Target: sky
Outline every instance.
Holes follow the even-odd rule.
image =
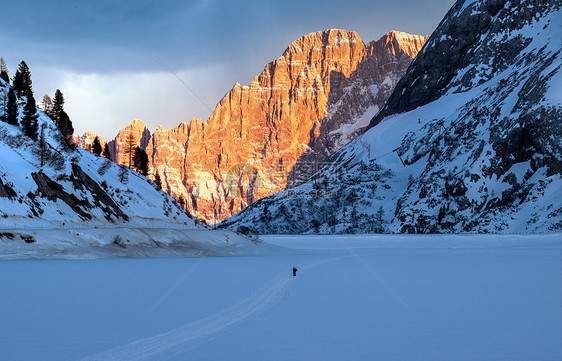
[[[53,96],[55,90],[60,88],[66,99],[65,107],[74,124],[75,133],[80,135],[89,129],[108,140],[134,119],[142,119],[152,132],[159,124],[169,129],[193,117],[207,119],[218,102],[236,83],[247,84],[262,71],[265,65],[279,57],[291,42],[306,34],[332,28],[357,31],[365,43],[376,40],[389,31],[394,30],[429,36],[455,1],[451,0],[392,0],[306,1],[298,0],[268,1],[170,0],[166,1],[60,0],[56,1],[18,0],[2,4],[4,16],[0,26],[0,56],[4,58],[12,76],[20,60],[25,60],[31,70],[35,97],[39,102],[45,93]]]

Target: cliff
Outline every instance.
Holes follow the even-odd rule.
[[[206,122],[195,119],[167,131],[160,126],[151,137],[143,123],[136,120],[119,133],[114,141],[109,142],[113,159],[122,164],[127,164],[120,146],[129,132],[133,132],[141,147],[146,149],[153,166],[153,176],[157,171],[162,178],[164,188],[175,197],[183,196],[187,201],[187,209],[199,218],[211,223],[225,219],[243,209],[256,200],[302,183],[317,169],[317,165],[360,133],[383,105],[395,86],[425,42],[426,37],[393,31],[386,34],[379,40],[365,44],[356,32],[342,30],[328,30],[303,36],[289,45],[281,57],[266,65],[262,73],[246,86],[237,84],[224,96]]]

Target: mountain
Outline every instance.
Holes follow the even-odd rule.
[[[106,142],[98,135],[92,132],[88,131],[89,132],[85,132],[82,136],[78,136],[74,135],[71,137],[71,141],[73,144],[92,152],[92,149],[93,143],[96,137],[99,137],[100,141],[100,145],[102,146],[102,149],[104,149]]]
[[[261,200],[219,225],[248,233],[336,233],[387,232],[445,233],[458,232],[511,232],[538,233],[562,231],[562,101],[560,1],[460,0],[452,7],[397,85],[381,112],[372,119],[369,130],[330,157],[306,184]]]
[[[151,181],[125,167],[71,145],[63,137],[49,117],[39,111],[39,140],[27,137],[18,126],[0,122],[0,231],[0,259],[37,257],[44,258],[169,255],[237,254],[242,249],[251,251],[254,245],[251,241],[232,232],[212,231],[193,218],[166,193],[157,189]],[[9,86],[0,79],[0,89]]]
[[[225,219],[243,209],[256,200],[302,183],[317,169],[318,164],[359,134],[384,104],[396,84],[425,42],[426,37],[394,31],[384,35],[381,39],[365,44],[356,32],[340,30],[328,30],[303,36],[288,46],[281,57],[268,64],[260,75],[255,77],[249,86],[237,84],[223,97],[208,120],[193,119],[170,130],[159,127],[151,136],[144,125],[137,120],[125,128],[110,145],[114,161],[125,164],[119,146],[129,129],[133,129],[152,161],[153,171],[159,173],[169,194],[187,199],[187,209],[199,218],[211,223]]]
[[[125,148],[129,137],[132,136],[137,146],[144,150],[147,146],[151,137],[150,132],[141,119],[135,119],[123,129],[119,131],[116,137],[112,140],[108,142],[109,149],[111,154],[111,159],[115,162],[120,164],[129,166],[129,158],[126,154]]]

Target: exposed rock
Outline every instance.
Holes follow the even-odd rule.
[[[51,179],[42,172],[35,172],[31,174],[38,188],[38,191],[42,196],[50,201],[55,202],[59,199],[68,205],[70,208],[84,219],[90,219],[93,217],[84,210],[92,207],[86,198],[81,200],[73,194],[67,193],[61,185]]]
[[[13,189],[9,184],[4,184],[1,178],[0,180],[0,197],[7,197],[5,198],[15,199],[17,196],[16,192]]]
[[[365,57],[354,72],[348,77],[342,76],[341,73],[333,72],[331,81],[332,87],[328,104],[328,115],[321,121],[320,136],[311,139],[310,148],[299,159],[288,178],[289,186],[295,186],[304,182],[312,173],[305,167],[312,165],[318,165],[336,151],[363,132],[373,114],[383,107],[395,86],[428,38],[396,31],[392,31],[384,35],[380,40],[371,42],[367,45]]]
[[[528,43],[521,37],[507,37],[504,43],[492,38],[480,38],[487,31],[497,33],[504,29],[512,31],[531,21],[536,13],[542,13],[551,7],[560,5],[559,0],[533,0],[528,2],[528,6],[533,8],[533,11],[521,11],[516,14],[509,14],[513,21],[493,21],[502,8],[506,7],[507,0],[492,0],[480,1],[467,0],[457,1],[432,35],[427,45],[416,58],[415,62],[396,86],[397,91],[392,94],[385,106],[372,120],[370,126],[374,125],[388,115],[409,110],[428,103],[440,97],[450,89],[457,93],[483,83],[512,64],[521,51]],[[477,54],[468,50],[475,47],[480,48]],[[461,68],[467,71],[460,75]],[[415,84],[423,84],[423,86],[411,86]]]
[[[142,149],[146,148],[151,137],[150,132],[142,120],[135,119],[123,129],[118,134],[114,139],[108,142],[111,158],[114,162],[129,166],[129,158],[125,149],[129,136],[132,133],[134,140],[134,144]]]
[[[133,131],[141,147],[145,148],[152,162],[154,172],[160,173],[165,190],[177,198],[182,195],[187,201],[187,209],[201,219],[211,222],[224,219],[246,207],[256,200],[301,183],[313,173],[317,165],[361,132],[375,113],[381,108],[414,57],[424,44],[426,37],[392,31],[378,40],[365,45],[357,33],[343,30],[328,30],[304,36],[289,45],[281,57],[267,65],[261,74],[247,86],[236,84],[219,103],[206,123],[196,118],[169,131],[159,127],[151,137],[141,121],[136,120],[121,131],[115,140],[109,143],[113,159],[122,164],[128,164],[120,147],[129,132]]]
[[[562,51],[560,47],[560,25],[562,2],[558,0],[458,0],[434,32],[395,89],[383,111],[375,117],[369,130],[331,156],[314,178],[300,186],[257,201],[219,226],[249,233],[370,233],[374,232],[435,233],[481,232],[532,233],[560,232],[562,228],[562,107],[560,95],[560,71],[562,67]]]
[[[108,194],[101,188],[101,186],[88,175],[74,162],[72,165],[72,181],[76,189],[87,189],[94,196],[93,201],[95,206],[103,210],[107,219],[111,221],[111,216],[122,218],[124,220],[128,220],[128,216],[124,213]]]
[[[72,143],[89,151],[92,152],[92,149],[93,143],[96,137],[99,137],[102,149],[104,149],[106,143],[102,138],[102,137],[92,132],[88,131],[83,134],[83,135],[79,137],[75,135],[71,136],[71,141]]]

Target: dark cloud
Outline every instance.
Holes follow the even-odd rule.
[[[205,95],[207,104],[214,105],[235,81],[246,85],[271,61],[278,57],[291,42],[305,34],[330,28],[337,28],[357,31],[365,42],[377,39],[391,29],[425,35],[430,34],[453,3],[453,0],[434,0],[427,2],[412,0],[357,0],[345,1],[337,0],[309,1],[296,0],[274,1],[227,1],[211,0],[181,1],[177,0],[159,1],[138,0],[132,1],[99,0],[95,1],[64,0],[58,1],[20,0],[7,2],[2,5],[3,20],[0,29],[0,56],[4,57],[13,72],[20,60],[25,59],[32,70],[35,88],[40,94],[51,93],[63,84],[72,84],[68,79],[79,79],[81,74],[99,74],[102,78],[88,78],[98,89],[96,94],[104,94],[101,79],[118,88],[120,79],[129,74],[140,79],[151,79],[137,74],[168,72],[167,67],[160,62],[159,56],[174,70],[188,72],[192,69],[221,69],[215,73],[206,73],[206,78],[192,77],[189,86]],[[193,114],[204,117],[210,112],[196,100],[188,99],[185,118],[189,120]],[[111,126],[118,129],[132,119],[111,119]],[[92,114],[90,119],[74,119],[88,128],[96,115]],[[161,92],[168,91],[155,84],[154,88]],[[163,111],[160,122],[170,115]],[[75,110],[77,114],[89,114],[90,112]],[[123,90],[135,88],[130,83]],[[146,115],[140,112],[135,117],[142,118]],[[137,93],[139,99],[145,99],[145,95]],[[122,109],[116,110],[114,114],[123,114]],[[177,111],[172,118],[179,119]],[[130,105],[136,101],[130,97]]]
[[[329,28],[341,28],[358,31],[365,41],[373,40],[390,30],[429,34],[451,4],[452,0],[435,0],[429,3],[410,0],[378,1],[351,1],[345,2],[332,0],[316,1],[215,1],[211,0],[189,1],[150,1],[146,0],[124,1],[105,0],[93,1],[64,0],[60,1],[20,1],[10,1],[3,5],[3,23],[1,35],[10,53],[20,51],[43,54],[43,64],[56,65],[81,71],[148,70],[158,66],[149,54],[153,50],[164,55],[174,67],[185,68],[216,62],[235,62],[240,57],[250,58],[257,57],[261,63],[276,56],[293,40],[304,34]]]

